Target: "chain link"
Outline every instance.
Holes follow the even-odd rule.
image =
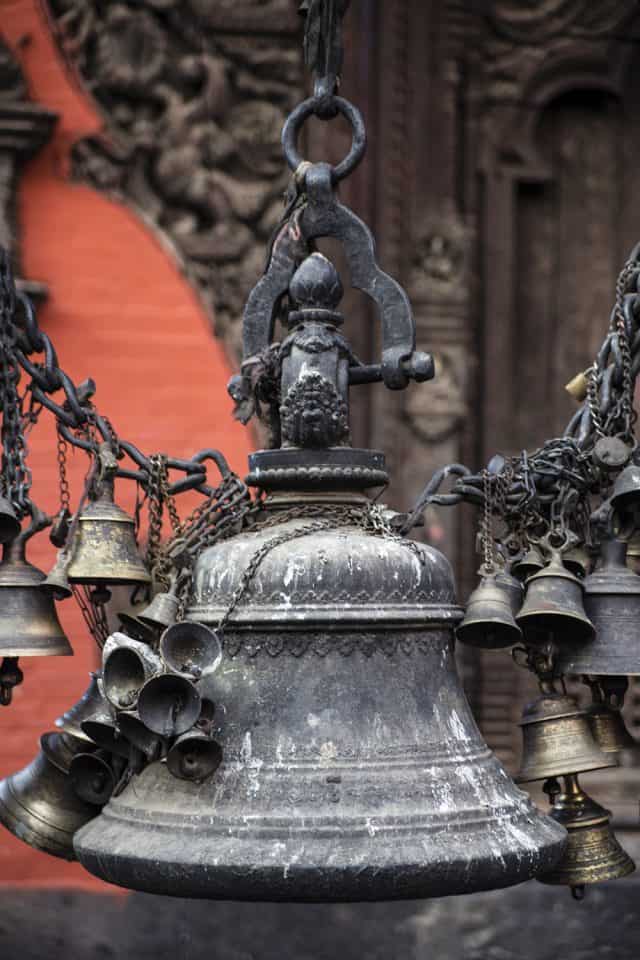
[[[0,404],[2,411],[2,492],[11,502],[19,517],[25,517],[31,510],[29,495],[32,479],[26,462],[27,448],[24,432],[24,420],[23,398],[19,394],[20,370],[16,355],[17,343],[17,329],[15,321],[16,301],[9,259],[5,251],[0,252]]]

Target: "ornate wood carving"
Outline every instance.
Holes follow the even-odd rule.
[[[301,69],[294,4],[291,0],[206,2],[202,0],[129,0],[106,4],[93,0],[48,0],[50,19],[61,49],[99,109],[104,122],[103,136],[83,138],[72,147],[73,175],[111,197],[132,206],[171,251],[202,301],[217,333],[235,348],[245,296],[263,269],[265,244],[282,214],[282,197],[288,178],[284,171],[278,135],[286,113],[300,96]]]
[[[25,82],[19,64],[12,52],[0,37],[0,244],[11,252],[18,285],[36,297],[44,297],[47,288],[42,284],[22,279],[19,252],[17,204],[19,178],[25,162],[49,140],[57,118],[55,114],[29,101]]]

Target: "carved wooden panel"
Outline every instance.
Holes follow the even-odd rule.
[[[279,133],[286,114],[301,95],[301,58],[295,4],[289,0],[225,2],[151,2],[143,5],[134,0],[105,4],[96,0],[48,0],[52,28],[79,81],[92,96],[104,120],[103,136],[82,139],[73,147],[73,176],[135,209],[171,251],[201,299],[218,333],[234,348],[239,339],[239,323],[246,294],[263,269],[266,242],[282,214],[282,195],[289,179],[282,162]]]

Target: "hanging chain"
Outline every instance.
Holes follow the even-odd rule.
[[[624,430],[624,439],[632,439],[632,429],[634,416],[633,407],[633,384],[631,351],[624,312],[623,303],[628,282],[637,270],[637,264],[633,262],[628,262],[620,273],[616,285],[616,297],[614,313],[618,344],[621,357],[622,374],[620,389],[620,401]]]
[[[164,510],[164,491],[166,487],[166,478],[164,484],[162,479],[166,477],[166,458],[161,454],[152,454],[149,458],[150,467],[148,477],[148,511],[149,519],[147,548],[145,558],[145,562],[153,578],[157,578],[157,565],[161,547]]]
[[[68,446],[66,441],[58,430],[57,437],[57,458],[59,478],[60,513],[70,512],[70,491],[67,474],[67,460]]]
[[[24,433],[23,401],[19,394],[20,368],[16,357],[17,341],[17,330],[15,322],[16,300],[8,255],[0,250],[0,403],[2,410],[2,492],[11,502],[19,517],[23,517],[30,513],[31,507],[29,496],[31,485],[31,474],[26,463],[27,448]]]

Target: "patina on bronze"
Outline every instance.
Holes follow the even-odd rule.
[[[39,850],[67,860],[75,859],[72,842],[76,830],[98,814],[99,808],[82,800],[76,793],[69,778],[68,770],[73,756],[88,749],[86,743],[70,736],[63,738],[58,734],[44,734],[41,740],[41,751],[25,768],[0,782],[0,822],[15,836]]]
[[[522,763],[516,778],[516,782],[533,782],[576,772],[582,772],[616,766],[617,761],[611,753],[605,754],[595,741],[588,712],[579,708],[574,698],[563,694],[544,693],[524,709],[521,725],[523,740]]]
[[[8,657],[72,655],[73,651],[59,621],[51,592],[40,589],[46,575],[26,560],[25,548],[28,531],[3,546],[3,557],[0,566],[0,602],[2,606],[2,616],[0,620],[0,656]]]
[[[563,855],[552,871],[539,875],[537,879],[544,883],[570,886],[576,899],[582,899],[585,885],[622,878],[634,872],[635,864],[618,842],[610,824],[610,812],[590,798],[580,786],[577,775],[568,775],[563,778],[563,788],[553,796],[551,816],[568,830],[568,842]]]
[[[186,768],[179,739],[165,763],[152,762],[74,838],[78,858],[92,873],[126,887],[177,896],[258,900],[341,901],[439,896],[511,885],[551,868],[564,849],[565,830],[540,813],[513,783],[480,736],[459,683],[453,659],[454,629],[460,619],[449,562],[435,549],[396,536],[386,511],[373,506],[366,493],[384,471],[383,455],[350,448],[347,413],[350,350],[339,328],[337,275],[331,263],[316,252],[290,271],[289,335],[281,347],[280,377],[275,392],[281,446],[251,458],[252,478],[268,493],[265,510],[253,526],[203,551],[197,560],[187,618],[211,628],[203,643],[184,623],[169,628],[160,646],[180,672],[149,680],[139,696],[140,719],[163,736],[176,733],[159,727],[166,715],[159,697],[154,714],[143,701],[154,683],[186,680],[190,657],[198,667],[200,696],[218,706],[207,727],[212,742],[203,759],[188,752]],[[410,369],[410,350],[396,356],[397,368]],[[263,304],[263,323],[271,324],[271,307]],[[108,657],[119,643],[117,635],[104,648]]]
[[[638,654],[638,624],[640,620],[640,577],[627,566],[626,559],[627,543],[617,539],[610,539],[602,544],[599,562],[595,570],[584,581],[585,608],[595,627],[595,634],[578,643],[571,639],[560,644],[558,665],[561,673],[594,676],[631,676],[640,674],[640,658]]]

